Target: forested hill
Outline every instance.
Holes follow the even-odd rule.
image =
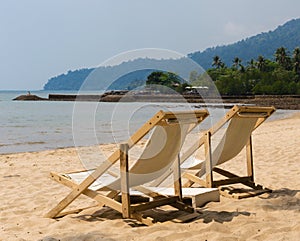
[[[276,49],[283,46],[292,52],[294,48],[299,47],[300,45],[300,19],[294,19],[278,27],[273,31],[262,33],[255,36],[251,37],[245,39],[229,45],[213,47],[207,49],[202,52],[195,52],[188,55],[191,58],[198,63],[205,69],[212,68],[212,61],[214,56],[220,56],[222,60],[227,66],[231,66],[234,58],[238,57],[242,60],[242,64],[246,64],[248,62],[252,59],[256,59],[260,55],[268,59],[274,59],[274,54]]]
[[[51,78],[48,81],[44,86],[43,90],[79,90],[83,82],[87,77],[94,69],[95,68],[85,68],[83,69],[75,70],[73,71],[69,70],[66,74],[62,74]]]
[[[234,58],[237,57],[242,60],[241,64],[246,65],[252,59],[257,60],[258,56],[262,56],[266,59],[274,60],[274,54],[279,47],[284,47],[291,52],[296,48],[300,46],[300,19],[296,19],[288,22],[272,31],[259,34],[229,45],[209,48],[201,52],[192,53],[188,55],[191,58],[205,69],[211,68],[214,56],[219,56],[228,67],[232,66]],[[157,60],[149,59],[138,59],[120,64],[121,65],[110,67],[101,67],[97,69],[97,77],[95,73],[89,81],[90,85],[85,87],[87,90],[108,89],[128,89],[133,88],[145,81],[150,72],[158,67],[165,66],[165,69],[169,68],[171,72],[179,74],[184,78],[188,78],[191,71],[189,63],[185,57],[180,59]],[[87,68],[72,71],[50,78],[43,88],[46,90],[79,90],[87,76],[91,77],[90,73],[94,72],[94,68]],[[114,78],[116,79],[111,86],[107,81]],[[133,73],[120,76],[120,73],[129,73]],[[139,69],[146,69],[144,70],[135,71]]]
[[[184,79],[189,79],[189,76],[192,71],[199,69],[199,66],[194,62],[187,58],[184,57],[179,59],[157,59],[141,58],[119,64],[115,66],[103,66],[96,68],[88,68],[71,71],[51,78],[44,86],[44,90],[105,90],[109,89],[112,90],[133,89],[146,83],[146,81],[148,76],[154,71],[158,70],[174,72]]]

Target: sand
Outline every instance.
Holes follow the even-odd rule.
[[[0,155],[0,205],[0,240],[126,240],[283,240],[299,240],[300,234],[300,169],[299,165],[300,143],[300,112],[292,117],[265,123],[254,132],[253,139],[256,182],[274,190],[272,194],[265,194],[255,197],[238,200],[222,197],[220,203],[210,203],[197,210],[201,213],[197,219],[187,223],[157,223],[150,227],[143,226],[129,220],[123,220],[120,214],[106,207],[102,209],[96,206],[85,210],[78,214],[71,214],[57,220],[42,217],[52,207],[67,193],[69,189],[55,182],[49,178],[49,171],[64,172],[83,168],[75,148],[70,148],[28,153]],[[243,162],[244,152],[233,161],[226,163],[226,167],[237,172],[241,172],[245,166]],[[82,196],[72,207],[77,208],[97,204]],[[84,148],[85,154],[94,155],[93,147]],[[104,151],[110,152],[115,146],[112,145],[101,146]]]

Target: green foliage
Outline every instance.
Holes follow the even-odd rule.
[[[154,90],[158,90],[162,93],[170,93],[170,89],[172,89],[179,93],[183,93],[188,85],[187,83],[180,83],[182,82],[180,78],[175,74],[170,72],[154,71],[147,78],[146,85],[150,88]]]
[[[275,95],[296,94],[300,94],[300,49],[296,47],[293,52],[293,56],[283,47],[281,47],[275,51],[276,60],[274,61],[267,59],[260,55],[255,62],[254,58],[245,66],[241,65],[241,59],[237,57],[232,60],[233,66],[229,68],[225,66],[221,68],[216,64],[214,64],[215,68],[211,68],[207,72],[213,81],[221,95],[248,95],[255,94],[257,95],[262,94]],[[200,86],[204,86],[213,87],[208,82],[204,82],[203,75],[198,75],[195,73],[191,73],[190,80],[193,85]],[[220,62],[220,57],[213,57],[213,63]]]

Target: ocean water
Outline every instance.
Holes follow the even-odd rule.
[[[0,153],[10,153],[36,151],[76,146],[85,146],[108,143],[118,143],[126,140],[148,119],[161,109],[168,111],[188,109],[194,109],[197,104],[171,103],[135,103],[73,102],[25,101],[12,101],[12,99],[21,94],[26,94],[26,91],[0,91]],[[208,108],[211,116],[201,124],[199,128],[204,129],[208,128],[218,120],[227,110],[220,108]],[[271,119],[281,118],[293,113],[293,111],[278,110]],[[48,97],[49,92],[43,91],[37,91],[31,93],[43,97]],[[64,93],[74,94],[74,92],[57,92]]]

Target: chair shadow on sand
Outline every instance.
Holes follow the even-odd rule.
[[[204,223],[216,222],[220,223],[231,222],[234,218],[242,215],[243,216],[250,216],[251,214],[250,212],[242,211],[235,211],[231,212],[225,211],[212,211],[204,210],[206,211],[201,211],[199,217],[195,220],[200,220],[202,219]]]
[[[203,210],[203,208],[199,208],[196,213],[200,214],[195,218],[188,222],[202,221],[201,220],[205,223],[216,222],[221,223],[230,222],[236,217],[241,216],[250,216],[251,214],[250,212],[242,211],[235,211],[231,212],[225,211],[215,211]],[[131,219],[122,219],[122,215],[118,212],[108,207],[105,207],[100,210],[98,210],[91,214],[86,214],[75,217],[74,218],[89,222],[103,221],[108,220],[122,220],[126,223],[132,227],[140,227],[145,225],[135,220]],[[171,210],[161,210],[163,209],[156,210],[154,209],[144,214],[155,217],[158,222],[166,222],[167,220],[174,219],[176,220],[176,216],[180,215],[179,211]]]
[[[293,190],[286,188],[281,188],[283,189],[273,190],[272,192],[259,197],[261,199],[265,201],[266,201],[266,203],[262,205],[263,209],[268,210],[274,210],[272,211],[279,210],[295,210],[300,211],[300,190]]]
[[[274,190],[272,193],[267,193],[263,195],[256,197],[258,202],[260,202],[260,205],[264,211],[289,210],[294,211],[292,210],[300,211],[300,190],[293,190],[286,188]],[[250,216],[253,214],[251,212],[243,211],[235,211],[231,212],[225,211],[215,211],[205,210],[205,208],[200,208],[196,211],[200,214],[194,219],[190,220],[190,222],[199,221],[203,220],[203,223],[209,223],[214,221],[219,223],[223,223],[232,221],[235,217],[242,216]],[[108,207],[105,207],[90,214],[85,214],[78,216],[74,217],[74,218],[89,222],[101,221],[108,220],[122,220],[122,216],[120,213]],[[152,215],[154,215],[158,222],[163,222],[172,219],[169,217],[174,217],[181,214],[177,211],[169,210],[160,210],[152,210]],[[129,225],[133,227],[139,227],[144,225],[131,219],[123,219]]]

